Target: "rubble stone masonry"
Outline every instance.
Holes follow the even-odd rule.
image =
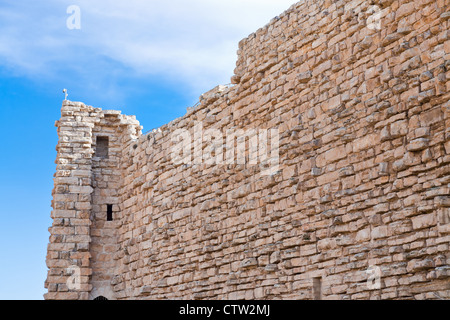
[[[199,106],[189,109],[186,115],[144,136],[139,121],[118,111],[106,111],[77,102],[64,101],[61,118],[56,124],[59,134],[51,216],[53,220],[47,258],[46,299],[93,299],[100,296],[110,299],[450,299],[450,92],[450,0],[395,0],[354,1],[306,0],[298,3],[263,27],[240,42],[233,86],[220,86],[201,96]],[[179,129],[194,131],[196,123],[201,123],[203,130],[216,129],[225,134],[228,130],[279,129],[279,170],[268,175],[262,174],[262,164],[238,163],[211,164],[201,161],[178,163],[173,161],[174,132]],[[201,139],[193,139],[192,149],[205,150],[211,146]]]

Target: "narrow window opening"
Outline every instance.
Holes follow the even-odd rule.
[[[109,204],[107,206],[107,221],[113,221],[113,205]]]
[[[313,278],[313,294],[314,300],[321,300],[322,298],[322,278],[320,277],[318,278]]]
[[[98,136],[96,139],[96,147],[95,156],[97,157],[104,158],[108,158],[109,152],[109,138],[107,137]]]

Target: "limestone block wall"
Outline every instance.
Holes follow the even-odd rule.
[[[77,119],[77,130],[63,124],[72,122],[75,116],[64,114],[75,104],[67,102],[59,126],[60,141],[57,161],[69,158],[70,168],[58,164],[57,178],[64,169],[69,180],[56,179],[49,256],[48,299],[95,298],[94,289],[109,286],[112,299],[450,299],[450,134],[449,99],[450,77],[449,0],[306,1],[297,4],[239,43],[238,60],[232,86],[220,86],[201,96],[200,105],[154,132],[141,136],[138,123],[131,119],[118,136],[111,123],[90,127],[91,117]],[[209,163],[205,155],[217,156],[226,144],[228,132],[251,131],[276,128],[279,133],[279,169],[266,175],[262,163],[237,162]],[[114,164],[105,169],[90,159],[74,160],[73,155],[94,153],[91,136],[106,133],[114,135]],[[189,148],[191,162],[180,163],[173,160],[176,132],[188,132],[192,142]],[[63,272],[74,261],[82,266],[83,290],[66,290]],[[114,204],[115,223],[107,228],[105,221],[90,223],[86,216],[101,216],[108,201]],[[80,214],[86,227],[79,229],[71,223]],[[249,142],[245,148],[247,161],[254,150]],[[60,230],[61,218],[67,214],[66,227]],[[85,177],[79,177],[78,167],[86,168]],[[83,189],[71,189],[71,185],[87,186]],[[79,136],[88,140],[78,145]],[[79,243],[71,238],[83,235]],[[204,137],[197,135],[201,126]]]

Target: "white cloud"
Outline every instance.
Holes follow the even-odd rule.
[[[228,82],[233,73],[237,57],[236,52],[240,40],[269,22],[271,18],[289,8],[296,0],[194,0],[146,1],[134,0],[118,1],[96,0],[63,1],[49,0],[44,3],[33,1],[16,1],[0,6],[0,63],[15,71],[34,77],[38,74],[53,77],[66,68],[73,70],[82,76],[95,70],[96,81],[101,81],[102,73],[97,61],[104,59],[109,59],[140,76],[163,76],[183,82],[198,90],[205,90],[218,84]],[[66,12],[67,6],[77,4],[81,10],[81,30],[67,30],[65,21],[69,16]]]

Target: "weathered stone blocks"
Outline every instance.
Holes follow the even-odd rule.
[[[449,299],[450,167],[448,44],[446,37],[448,4],[444,1],[375,1],[382,9],[381,30],[371,30],[367,21],[367,1],[334,2],[306,0],[299,3],[241,42],[232,86],[219,86],[201,96],[199,105],[189,109],[185,116],[145,135],[136,118],[70,101],[63,102],[60,121],[56,121],[59,137],[51,216],[53,220],[47,258],[47,299],[92,299],[99,296],[119,299],[314,299],[319,288],[323,299]],[[279,132],[279,167],[264,176],[261,164],[206,164],[201,161],[187,164],[174,164],[171,159],[171,135],[177,130],[188,130],[192,138],[196,122],[216,131],[277,128]],[[108,160],[95,156],[97,137],[108,137]],[[371,272],[379,272],[381,283],[378,289],[367,285]],[[74,289],[68,281],[79,272],[80,287]],[[203,145],[195,138],[191,146],[192,152]],[[250,146],[246,144],[243,148],[248,159]],[[321,15],[325,9],[329,11],[324,20]]]

